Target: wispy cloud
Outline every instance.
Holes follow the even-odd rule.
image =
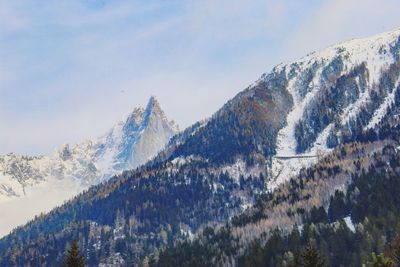
[[[334,44],[354,38],[364,37],[393,29],[400,26],[400,18],[397,11],[400,6],[400,2],[396,0],[330,0],[322,2],[324,3],[313,11],[311,15],[301,23],[294,34],[288,37],[285,48],[288,57],[297,57],[314,50],[318,50]]]
[[[174,1],[71,0],[51,1],[16,0],[0,2],[0,153],[15,151],[19,153],[46,153],[64,142],[74,142],[99,135],[135,106],[144,105],[151,94],[157,95],[168,115],[184,126],[210,115],[226,101],[280,61],[299,56],[311,49],[316,49],[350,36],[365,35],[379,31],[378,24],[389,28],[399,20],[394,10],[398,10],[400,4],[390,0],[376,1],[369,0],[331,1],[313,0],[309,1],[271,1],[260,0],[244,1],[236,0]],[[352,18],[362,19],[371,18],[363,24],[355,22]]]

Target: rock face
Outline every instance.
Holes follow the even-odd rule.
[[[137,108],[127,117],[126,121],[121,121],[115,126],[105,135],[92,145],[91,157],[96,166],[100,171],[100,176],[96,176],[103,179],[121,171],[135,168],[146,162],[153,157],[165,146],[172,136],[178,132],[178,128],[173,121],[169,121],[162,110],[158,101],[153,97],[151,97],[145,109],[141,108]]]
[[[16,223],[23,223],[27,219],[31,218],[38,213],[46,211],[52,208],[92,185],[97,184],[124,170],[136,168],[156,155],[166,144],[172,136],[178,132],[178,128],[173,121],[168,120],[156,99],[151,97],[145,109],[140,107],[135,109],[125,120],[119,122],[104,135],[96,140],[87,140],[72,147],[66,143],[50,155],[33,157],[10,154],[0,157],[0,205],[3,209],[0,221],[0,233],[10,230],[7,224],[8,210],[14,214],[13,203],[20,207],[24,202],[46,203],[42,207],[39,203],[30,209],[22,208],[16,213],[22,219]],[[13,222],[9,226],[16,226]]]

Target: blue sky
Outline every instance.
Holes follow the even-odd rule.
[[[280,62],[296,59],[307,53],[350,38],[367,36],[400,27],[400,0],[303,0],[259,1],[215,0],[181,1],[167,0],[130,1],[108,0],[0,0],[0,153],[40,154],[49,152],[63,143],[73,143],[98,136],[138,105],[145,105],[150,95],[156,95],[168,116],[173,119],[183,128],[198,120],[208,117],[237,93]]]

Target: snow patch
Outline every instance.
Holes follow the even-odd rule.
[[[245,175],[247,174],[246,169],[246,164],[242,159],[238,159],[234,164],[222,167],[221,170],[222,173],[226,172],[235,182],[239,183],[240,181],[240,176]]]
[[[345,108],[340,116],[340,122],[343,126],[352,118],[358,115],[363,105],[370,100],[370,90],[379,82],[382,71],[395,61],[390,50],[393,45],[397,42],[400,34],[400,28],[393,31],[367,38],[353,40],[329,47],[319,52],[311,53],[297,61],[279,65],[273,71],[286,71],[288,78],[290,71],[296,72],[289,80],[287,89],[293,98],[293,107],[287,116],[286,125],[278,132],[277,141],[276,156],[272,158],[269,187],[271,189],[294,176],[303,168],[315,163],[317,158],[330,151],[326,146],[326,142],[333,125],[328,125],[319,135],[310,149],[304,153],[300,154],[296,153],[297,142],[295,136],[295,128],[297,124],[302,118],[306,108],[313,100],[321,89],[322,78],[322,69],[339,56],[344,64],[342,73],[347,73],[360,64],[365,63],[368,70],[368,74],[367,86],[361,93],[359,97],[356,101]],[[394,100],[394,89],[375,113],[367,128],[372,127],[382,119],[387,109]],[[304,88],[307,92],[303,99],[299,93],[300,87],[303,78],[302,74],[308,71],[315,71],[314,77],[308,88]],[[359,78],[356,78],[357,85],[361,88]]]
[[[395,95],[398,87],[399,82],[397,82],[397,86],[394,87],[396,88],[393,88],[392,92],[388,94],[384,100],[384,101],[374,113],[372,118],[368,124],[364,129],[365,130],[373,128],[373,127],[379,123],[386,114],[387,113],[387,109],[393,104],[395,100]]]
[[[350,216],[348,216],[344,218],[344,220],[346,224],[346,225],[350,230],[351,231],[354,233],[355,233],[355,226],[352,221]]]

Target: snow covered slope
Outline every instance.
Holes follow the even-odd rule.
[[[362,39],[356,39],[333,46],[319,52],[314,52],[299,60],[288,64],[281,64],[272,70],[276,73],[284,73],[288,82],[287,89],[293,98],[293,106],[286,118],[286,124],[279,132],[277,138],[276,155],[272,160],[272,166],[270,188],[274,187],[298,173],[301,168],[317,161],[319,157],[330,151],[336,145],[342,142],[346,136],[354,135],[362,130],[366,130],[377,125],[394,101],[399,83],[399,74],[400,28],[393,31]]]
[[[369,129],[379,127],[379,123],[400,95],[398,90],[400,73],[400,29],[367,38],[350,40],[327,48],[319,52],[314,52],[296,61],[278,65],[229,101],[210,118],[187,129],[171,142],[171,148],[165,151],[163,159],[200,157],[208,161],[236,171],[235,176],[247,176],[250,170],[258,169],[268,175],[268,188],[273,190],[277,186],[297,174],[300,169],[316,162],[339,144],[351,140],[355,141]],[[247,163],[241,168],[236,167],[241,161]]]
[[[137,108],[124,120],[119,122],[104,135],[95,141],[88,140],[71,147],[67,144],[62,146],[50,155],[33,157],[10,154],[0,157],[0,235],[7,233],[13,227],[25,222],[41,212],[47,211],[92,185],[97,184],[126,169],[132,169],[144,163],[156,155],[165,145],[174,134],[178,132],[178,128],[173,121],[168,120],[156,99],[152,96],[146,108]]]

